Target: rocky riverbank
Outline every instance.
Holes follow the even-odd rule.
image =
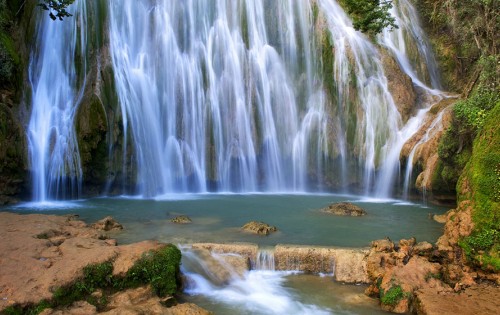
[[[206,314],[210,313],[192,304],[177,304],[172,293],[159,295],[154,283],[147,282],[124,285],[138,263],[144,263],[144,259],[164,250],[177,249],[173,246],[152,241],[147,241],[126,245],[117,245],[116,241],[107,237],[106,230],[122,228],[109,217],[89,226],[74,216],[59,216],[35,214],[21,215],[10,213],[0,213],[0,252],[0,313],[10,314],[12,310],[45,309],[42,314],[74,314],[75,310],[89,314],[120,314],[124,312],[128,314]],[[412,311],[419,314],[495,314],[500,308],[500,277],[496,274],[473,271],[463,272],[458,276],[457,266],[445,260],[446,254],[439,242],[437,246],[424,242],[417,243],[415,239],[401,240],[397,243],[387,239],[373,242],[371,248],[359,249],[288,245],[278,245],[273,249],[275,270],[298,270],[308,273],[333,273],[335,280],[344,283],[361,283],[370,284],[365,294],[380,298],[382,308],[389,311],[401,313]],[[259,249],[256,244],[222,244],[198,243],[191,246],[213,271],[213,275],[221,285],[231,280],[223,264],[229,264],[241,275],[256,265]],[[174,283],[173,292],[181,289],[179,270],[164,281]],[[224,256],[224,263],[212,258],[209,252],[238,254]],[[67,292],[83,294],[80,298],[72,296],[69,300]]]
[[[89,226],[74,216],[59,216],[35,214],[23,215],[2,212],[0,216],[0,276],[0,314],[23,313],[29,310],[43,311],[43,314],[94,314],[98,313],[111,314],[141,314],[145,311],[149,314],[208,314],[208,312],[192,304],[178,304],[167,308],[166,305],[176,304],[171,293],[180,289],[179,275],[180,251],[173,246],[152,241],[146,241],[128,245],[117,245],[115,240],[108,239],[100,224]],[[169,273],[164,275],[154,269],[159,262]],[[148,272],[163,278],[160,285],[148,276]],[[107,220],[103,227],[115,226]],[[147,272],[138,271],[138,266]]]

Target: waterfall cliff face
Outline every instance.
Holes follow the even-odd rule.
[[[409,111],[409,119],[402,116],[385,69],[384,56],[391,55],[413,86],[437,96],[440,86],[435,63],[416,18],[416,12],[408,1],[399,1],[393,12],[400,26],[398,30],[384,32],[375,43],[353,29],[351,21],[335,0],[275,0],[125,1],[112,0],[107,3],[109,35],[109,51],[114,74],[114,85],[122,113],[124,148],[130,143],[133,148],[133,160],[137,165],[136,192],[144,197],[183,192],[295,192],[328,190],[345,191],[355,189],[364,193],[390,197],[399,167],[399,152],[404,143],[422,124],[418,109],[427,109],[429,104],[419,104]],[[80,188],[81,170],[73,120],[86,80],[85,61],[73,59],[84,54],[87,35],[77,26],[86,24],[86,2],[76,1],[74,17],[60,24],[44,19],[40,20],[37,40],[40,46],[33,53],[30,76],[33,91],[32,114],[28,134],[36,200],[73,196]]]

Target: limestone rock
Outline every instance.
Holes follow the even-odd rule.
[[[341,202],[339,203],[331,204],[327,207],[321,209],[321,211],[341,216],[363,216],[367,214],[365,210],[360,207],[348,202]]]
[[[188,216],[184,215],[180,215],[170,220],[170,222],[178,224],[187,224],[192,223],[192,221]]]
[[[226,254],[237,254],[244,257],[251,262],[255,262],[257,255],[258,249],[259,251],[258,245],[250,243],[235,243],[229,244],[207,243],[196,243],[191,245],[193,249],[205,249],[215,253]]]
[[[44,299],[50,299],[55,288],[71,284],[83,275],[83,268],[90,264],[97,264],[109,261],[114,261],[114,273],[124,273],[146,251],[162,246],[156,242],[149,241],[123,246],[110,246],[109,241],[100,239],[100,233],[83,222],[71,217],[35,214],[23,215],[4,212],[0,212],[0,251],[2,255],[0,262],[0,314],[5,307],[16,304],[25,305],[29,303],[35,304]],[[84,314],[92,314],[87,309]],[[65,312],[69,314],[78,314]]]
[[[295,245],[277,245],[274,252],[275,260],[275,268],[278,270],[297,270],[309,273],[333,273],[336,281],[351,283],[367,283],[368,279],[366,267],[366,256],[369,251],[362,249],[354,249],[330,247],[303,246]]]
[[[269,234],[277,231],[277,228],[266,223],[256,221],[252,221],[247,223],[242,227],[243,232],[244,231],[249,232],[254,234],[263,235],[269,235]]]
[[[91,227],[97,230],[108,231],[113,231],[122,230],[123,226],[110,216],[108,216],[104,218],[91,225]]]

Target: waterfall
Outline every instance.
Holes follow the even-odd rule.
[[[260,249],[257,254],[255,265],[254,269],[259,270],[270,270],[274,271],[276,269],[275,268],[274,248],[272,249]]]
[[[387,157],[387,152],[397,140],[397,134],[402,125],[401,118],[393,99],[388,89],[388,83],[384,72],[380,54],[375,46],[360,32],[355,31],[349,18],[337,2],[333,0],[318,0],[319,4],[326,17],[333,46],[335,50],[335,60],[333,64],[337,90],[339,111],[345,125],[342,135],[345,140],[341,142],[351,146],[350,151],[358,154],[352,158],[357,160],[354,166],[360,168],[359,172],[366,194],[370,193],[374,183],[376,169]],[[357,95],[349,95],[352,84],[356,88]]]
[[[128,160],[136,163],[132,181],[141,197],[150,198],[171,193],[198,192],[304,192],[330,189],[360,191],[366,195],[391,198],[399,172],[399,154],[404,144],[422,125],[431,103],[424,100],[443,98],[436,63],[412,5],[408,0],[397,1],[391,11],[399,26],[398,30],[382,32],[376,43],[354,29],[348,16],[336,0],[195,0],[179,1],[157,0],[127,1],[111,0],[106,2],[109,37],[109,50],[123,126],[123,174],[129,171]],[[34,199],[41,200],[77,197],[81,189],[82,173],[75,130],[75,115],[87,81],[86,51],[87,37],[84,26],[87,22],[87,2],[78,1],[73,4],[76,13],[62,22],[41,18],[37,27],[37,44],[32,53],[29,71],[32,94],[32,111],[27,134],[32,168]],[[391,93],[382,59],[388,51],[417,88],[419,102],[405,123]]]
[[[379,38],[379,42],[384,46],[390,50],[397,59],[403,71],[410,76],[414,84],[422,88],[429,90],[429,88],[438,90],[442,88],[440,80],[439,70],[433,53],[427,38],[421,26],[420,20],[415,8],[408,0],[397,0],[390,11],[391,15],[395,18],[398,29],[394,30],[385,29]]]
[[[400,170],[399,160],[401,151],[405,143],[424,125],[427,113],[431,106],[447,96],[440,90],[441,84],[437,64],[427,39],[421,26],[417,12],[411,3],[407,0],[394,1],[394,5],[390,12],[396,20],[399,29],[391,30],[385,29],[378,37],[379,44],[388,49],[397,60],[401,68],[411,79],[414,86],[419,89],[421,103],[416,115],[410,118],[407,123],[394,133],[395,139],[392,146],[388,147],[388,152],[384,161],[381,166],[376,183],[375,195],[384,199],[393,196],[393,188]],[[412,166],[412,157],[406,167],[403,191],[403,197],[408,199],[408,182]]]
[[[82,173],[74,123],[74,119],[78,105],[82,97],[86,78],[77,74],[86,72],[85,56],[86,36],[84,28],[77,25],[86,25],[86,1],[77,1],[72,5],[75,9],[74,16],[63,21],[54,21],[49,18],[45,11],[38,13],[42,15],[38,20],[35,46],[31,54],[28,73],[31,92],[31,106],[32,110],[27,130],[28,146],[32,172],[33,192],[33,199],[41,202],[53,199],[78,198],[81,187]],[[76,70],[77,64],[81,66],[80,72]],[[76,58],[76,55],[83,56],[82,60]]]
[[[148,197],[171,192],[200,191],[263,191],[306,190],[308,161],[317,159],[326,148],[326,131],[321,88],[314,67],[310,1],[231,1],[227,0],[207,1],[127,1],[110,1],[110,44],[117,88],[124,117],[124,128],[131,131],[137,157],[139,194]],[[321,168],[319,160],[314,167]]]

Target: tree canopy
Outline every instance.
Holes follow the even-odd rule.
[[[75,1],[76,0],[44,0],[37,5],[43,9],[49,11],[49,15],[52,20],[60,19],[62,22],[63,18],[73,16],[67,10],[66,12],[67,7]]]
[[[397,28],[394,17],[389,12],[393,5],[391,0],[340,0],[340,2],[352,19],[354,28],[364,33],[375,34],[380,33],[385,27]]]

